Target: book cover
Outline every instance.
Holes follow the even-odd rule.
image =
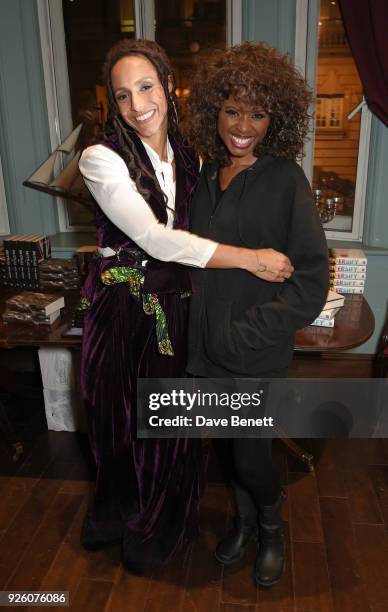
[[[24,271],[25,283],[25,288],[34,288],[31,279],[31,275],[29,253],[29,240],[33,234],[25,234],[21,240],[19,246],[19,260],[21,269]]]
[[[50,314],[46,315],[37,312],[29,312],[13,310],[7,308],[2,315],[3,321],[7,323],[24,323],[38,325],[50,325],[54,323],[60,316],[60,310],[57,310]]]
[[[0,286],[7,286],[8,282],[8,277],[6,263],[4,249],[3,247],[0,247]]]
[[[317,318],[322,319],[329,320],[333,319],[336,314],[338,313],[341,308],[342,307],[334,307],[336,308],[332,308],[325,310],[322,311]]]
[[[354,273],[366,273],[367,269],[367,265],[348,265],[333,264],[329,265],[329,271],[337,273],[341,272]]]
[[[327,300],[323,310],[326,310],[343,306],[344,304],[345,298],[337,292],[332,290],[329,290]]]
[[[332,328],[334,327],[334,318],[329,320],[325,319],[317,318],[311,323],[312,326],[316,326]]]
[[[14,236],[9,239],[8,247],[10,256],[11,265],[15,266],[16,268],[17,264],[17,254],[18,242],[22,236],[23,235],[19,234]]]
[[[8,242],[9,243],[8,237],[3,240],[3,250],[4,254],[5,266],[6,271],[9,285],[12,286],[11,272],[10,265],[10,258]]]
[[[37,267],[39,263],[45,259],[46,248],[45,243],[45,237],[42,233],[34,236],[30,239],[31,250],[32,254],[32,264]]]
[[[339,279],[331,279],[330,284],[334,289],[336,291],[335,287],[340,286],[345,286],[364,287],[365,285],[365,280],[361,279],[348,279],[343,278]]]
[[[21,287],[17,266],[16,243],[21,234],[19,234],[8,236],[4,241],[4,249],[6,258],[7,266],[7,270],[10,282],[10,286],[17,287]]]
[[[340,264],[365,265],[367,265],[367,259],[365,254],[363,250],[359,249],[343,248],[331,248],[329,255],[329,261]]]
[[[53,294],[45,294],[26,291],[11,297],[6,300],[6,305],[8,309],[23,312],[40,312],[47,316],[59,309],[63,308],[65,304],[64,297]]]
[[[342,286],[335,286],[335,291],[337,291],[343,293],[363,294],[364,292],[364,287],[358,287],[354,286],[350,287],[348,286],[344,286],[340,285]]]
[[[366,276],[365,272],[356,273],[358,272],[349,272],[331,271],[330,274],[330,279],[333,279],[337,281],[341,279],[354,280],[365,280]]]

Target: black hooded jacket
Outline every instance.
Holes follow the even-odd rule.
[[[217,196],[218,164],[204,164],[192,205],[191,231],[223,243],[252,248],[273,248],[288,255],[295,269],[291,278],[282,283],[273,283],[262,280],[243,270],[206,269],[193,271],[194,291],[190,307],[188,371],[194,375],[211,377],[224,376],[260,376],[271,370],[286,368],[291,362],[295,331],[309,324],[318,316],[325,302],[328,290],[328,257],[326,240],[309,184],[302,170],[296,162],[264,156],[234,178],[218,200]]]

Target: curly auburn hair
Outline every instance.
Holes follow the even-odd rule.
[[[255,156],[259,157],[263,154],[268,154],[279,158],[294,159],[303,155],[303,146],[309,127],[308,107],[312,97],[306,82],[284,55],[262,43],[244,43],[225,50],[213,50],[207,59],[202,58],[192,82],[191,93],[188,103],[186,130],[186,136],[197,152],[206,161],[218,161],[223,167],[230,164],[228,151],[217,132],[217,119],[222,103],[230,96],[252,107],[261,108],[269,113],[271,121],[263,142],[258,144],[254,151]]]
[[[124,57],[131,56],[140,56],[150,61],[156,71],[166,96],[168,111],[168,129],[177,140],[181,140],[178,124],[177,107],[174,76],[171,64],[165,52],[156,42],[144,39],[122,39],[113,46],[107,53],[102,70],[103,81],[107,90],[108,115],[105,130],[107,134],[114,133],[117,137],[120,148],[129,171],[130,177],[134,180],[139,193],[148,200],[149,192],[141,183],[141,178],[145,173],[153,181],[157,190],[163,194],[165,201],[166,197],[161,190],[158,182],[153,175],[149,175],[146,169],[142,164],[131,136],[132,129],[121,118],[112,87],[111,76],[112,69],[117,62]],[[169,82],[173,85],[171,93],[169,89]]]

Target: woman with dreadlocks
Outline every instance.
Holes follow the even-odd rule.
[[[186,359],[187,294],[192,288],[188,266],[200,267],[239,268],[272,282],[282,282],[292,274],[293,269],[288,258],[272,249],[251,249],[229,246],[187,232],[190,199],[197,182],[199,161],[181,139],[178,128],[172,70],[164,51],[154,42],[139,40],[122,40],[108,52],[103,72],[108,96],[108,132],[104,141],[85,150],[80,161],[80,168],[94,201],[99,256],[93,262],[82,292],[85,311],[81,367],[81,385],[88,418],[90,440],[97,470],[94,500],[83,524],[81,542],[90,550],[121,542],[122,562],[128,570],[138,573],[150,572],[171,558],[176,551],[197,532],[201,474],[200,441],[184,439],[137,439],[136,434],[136,380],[140,377],[178,377],[184,374]]]
[[[201,236],[238,246],[274,248],[287,254],[296,269],[284,284],[270,283],[237,270],[219,270],[193,271],[194,290],[190,306],[188,371],[196,376],[272,378],[285,377],[292,357],[295,331],[312,322],[319,314],[327,297],[328,283],[328,263],[325,236],[306,177],[295,159],[301,155],[308,128],[308,107],[311,95],[303,79],[286,58],[264,44],[245,43],[224,51],[215,52],[198,66],[188,106],[188,138],[204,160],[200,180],[192,204],[191,228]],[[259,540],[255,572],[256,583],[268,587],[279,580],[284,568],[284,537],[281,518],[282,493],[279,475],[272,463],[270,438],[231,439],[228,450],[233,462],[233,481],[237,510],[236,520],[232,529],[218,545],[215,554],[220,563],[230,564],[239,560],[250,540]]]

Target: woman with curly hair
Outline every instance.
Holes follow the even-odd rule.
[[[305,82],[295,69],[277,51],[262,44],[245,43],[225,51],[215,52],[198,67],[192,86],[187,115],[189,141],[204,160],[199,183],[192,204],[191,229],[200,235],[215,240],[252,248],[273,248],[287,254],[295,270],[284,284],[271,283],[238,270],[210,270],[194,272],[194,290],[190,306],[188,371],[196,376],[217,377],[249,377],[272,378],[285,377],[292,357],[295,331],[313,322],[322,308],[328,292],[328,263],[325,236],[306,177],[295,159],[301,155],[308,128],[308,107],[311,97]],[[228,440],[233,463],[233,486],[236,500],[237,516],[233,528],[217,546],[215,558],[227,565],[240,559],[249,540],[258,538],[258,551],[255,568],[255,578],[258,585],[269,586],[278,581],[284,569],[285,549],[281,513],[282,490],[279,476],[272,463],[270,438]]]
[[[223,245],[187,232],[191,196],[198,179],[198,159],[182,140],[178,129],[173,76],[170,63],[163,50],[154,42],[142,40],[122,40],[108,52],[103,72],[108,94],[108,128],[105,140],[86,149],[80,159],[80,168],[93,199],[99,256],[93,262],[82,292],[85,311],[81,366],[81,386],[88,419],[90,440],[97,470],[94,498],[83,525],[81,539],[85,548],[92,550],[117,542],[121,544],[122,562],[128,570],[138,573],[151,572],[170,559],[197,530],[201,475],[200,445],[198,440],[138,439],[136,435],[136,382],[138,377],[178,377],[183,375],[186,360],[187,294],[191,288],[189,269],[184,266],[240,268],[277,283],[289,277],[293,269],[287,257],[270,249],[251,249]]]

